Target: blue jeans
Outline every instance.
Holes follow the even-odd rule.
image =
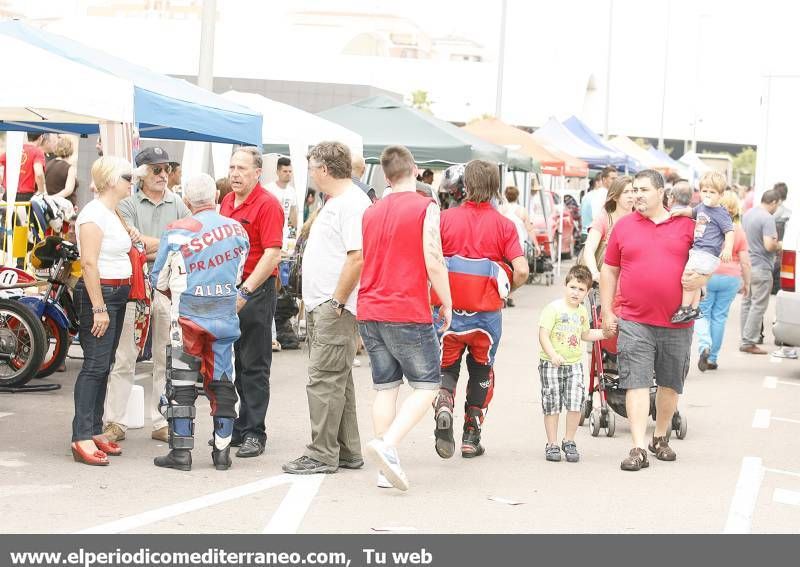
[[[704,317],[695,321],[694,328],[697,335],[699,352],[702,353],[707,347],[710,351],[709,362],[716,362],[721,348],[730,307],[742,285],[742,278],[733,276],[713,274],[708,283],[706,295],[699,306]]]
[[[441,384],[441,359],[439,339],[432,324],[361,321],[359,325],[359,330],[370,359],[374,389],[379,390],[392,389],[400,386],[404,375],[413,389],[439,389]]]
[[[75,383],[74,390],[75,414],[72,425],[72,442],[87,440],[102,433],[102,420],[108,375],[114,362],[114,354],[117,349],[125,320],[125,310],[130,288],[129,286],[101,286],[103,298],[107,308],[110,321],[106,332],[99,338],[91,334],[94,318],[91,301],[82,279],[76,286],[74,293],[74,303],[79,314],[80,328],[80,338],[84,356],[83,364]]]

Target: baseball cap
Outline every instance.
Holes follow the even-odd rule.
[[[135,158],[136,167],[146,164],[154,164],[169,163],[170,161],[168,154],[163,148],[156,146],[145,148],[138,153]]]

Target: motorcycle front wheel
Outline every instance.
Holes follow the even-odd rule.
[[[43,325],[32,312],[23,304],[13,300],[0,299],[0,386],[20,386],[26,384],[36,375],[40,368],[48,346],[48,342]]]

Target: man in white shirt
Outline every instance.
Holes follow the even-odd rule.
[[[277,162],[277,179],[267,184],[265,188],[276,197],[281,204],[284,210],[285,225],[284,226],[284,245],[288,232],[287,227],[297,228],[297,209],[296,190],[291,183],[293,171],[290,158],[286,157],[280,157]]]
[[[311,442],[302,456],[284,465],[282,470],[291,474],[334,474],[339,468],[356,469],[363,465],[357,421],[352,367],[357,345],[356,300],[363,261],[362,250],[362,216],[371,203],[364,192],[352,182],[351,152],[344,144],[337,142],[323,142],[312,148],[309,154],[310,177],[316,187],[328,197],[312,226],[303,256],[302,271],[302,293],[307,312],[307,326],[310,359],[307,392],[311,425]]]
[[[608,191],[613,182],[618,176],[617,170],[611,166],[607,166],[600,171],[597,176],[597,180],[595,184],[595,189],[586,196],[590,199],[592,220],[597,218],[603,209],[607,197]]]

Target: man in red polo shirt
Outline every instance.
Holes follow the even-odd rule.
[[[439,316],[443,332],[450,326],[452,306],[446,268],[441,247],[439,208],[433,200],[416,193],[416,166],[412,154],[404,146],[389,146],[381,154],[381,166],[392,193],[366,209],[362,219],[363,261],[357,307],[359,329],[370,359],[374,387],[377,391],[373,407],[373,421],[376,438],[366,445],[366,454],[382,469],[377,484],[384,487],[387,480],[395,488],[408,490],[408,481],[400,463],[396,447],[414,425],[423,418],[440,387],[440,346],[433,323],[428,281],[441,301]],[[404,375],[413,390],[397,411],[397,397]]]
[[[448,209],[441,214],[442,249],[447,262],[454,310],[451,327],[442,334],[442,386],[435,401],[435,449],[441,458],[450,458],[454,454],[453,421],[454,400],[463,354],[468,349],[467,359],[468,379],[461,450],[463,458],[477,457],[485,453],[481,442],[481,427],[493,394],[494,379],[493,366],[502,331],[502,314],[503,300],[511,290],[524,284],[528,276],[528,267],[514,223],[496,210],[490,200],[500,200],[500,178],[497,164],[474,159],[462,169],[463,173],[445,176],[452,182],[463,182],[467,198],[460,207]]]
[[[244,268],[237,304],[241,335],[234,345],[235,355],[236,388],[240,401],[239,414],[234,423],[231,446],[241,445],[236,457],[256,457],[264,452],[267,438],[265,421],[270,395],[269,383],[272,355],[271,323],[274,316],[276,297],[275,281],[282,243],[284,217],[283,208],[276,198],[262,188],[259,182],[262,165],[262,155],[256,147],[242,147],[231,156],[229,178],[232,190],[221,202],[220,213],[241,223],[249,237],[250,249]]]
[[[636,471],[649,466],[646,447],[660,460],[675,461],[675,452],[669,447],[667,435],[688,370],[693,323],[671,324],[672,313],[682,294],[681,276],[693,241],[694,221],[683,217],[672,217],[663,206],[664,179],[656,170],[643,170],[634,177],[635,211],[616,223],[610,237],[600,277],[600,291],[604,331],[618,332],[618,346],[619,386],[626,391],[626,406],[634,447],[620,465],[623,470]],[[648,446],[645,437],[650,404],[649,395],[654,373],[658,388],[656,398],[657,417],[654,437]],[[619,284],[619,320],[611,308]]]

